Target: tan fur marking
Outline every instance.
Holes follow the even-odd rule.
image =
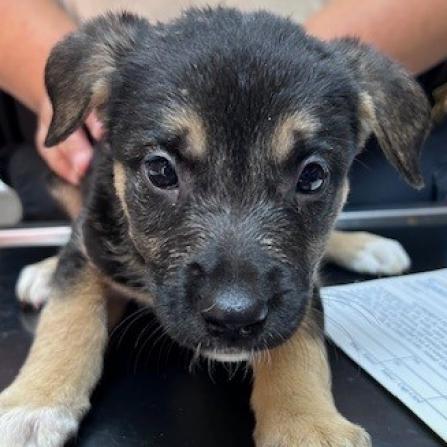
[[[63,181],[59,181],[55,186],[50,189],[50,192],[53,198],[61,205],[64,210],[72,220],[76,219],[80,212],[82,205],[82,198],[81,193],[79,187],[69,184]]]
[[[328,242],[325,254],[326,259],[338,265],[346,264],[355,254],[362,250],[368,233],[360,232],[346,232],[333,230],[331,234]]]
[[[350,191],[350,187],[349,180],[347,179],[345,179],[342,187],[341,194],[341,200],[340,200],[338,212],[341,212],[346,202]]]
[[[113,166],[114,180],[114,187],[123,209],[125,213],[127,218],[129,218],[129,214],[125,198],[126,190],[126,184],[127,180],[124,166],[119,162],[115,161]]]
[[[343,190],[342,194],[343,194],[342,198],[342,202],[341,207],[343,207],[346,202],[347,198],[349,194],[350,189],[349,185],[349,181],[347,180],[345,180],[345,182],[343,186]]]
[[[374,102],[371,96],[366,92],[361,92],[359,96],[359,118],[361,129],[360,127],[358,144],[361,149],[365,145],[366,141],[376,125],[376,116]]]
[[[95,110],[96,115],[101,121],[105,119],[104,111],[104,107],[110,95],[110,87],[109,82],[103,79],[100,79],[93,84],[92,89],[92,97],[91,102],[89,106],[84,114],[86,118],[90,111]]]
[[[253,366],[255,379],[252,397],[252,404],[256,417],[255,441],[257,447],[278,447],[301,446],[311,447],[351,445],[358,447],[370,447],[369,438],[361,428],[351,423],[339,414],[335,407],[331,392],[331,379],[323,337],[318,335],[318,330],[308,316],[292,338],[277,348],[270,351],[269,359],[255,362]]]
[[[129,301],[127,297],[117,291],[111,290],[107,294],[107,314],[108,318],[107,321],[107,325],[109,332],[117,326],[122,319]]]
[[[285,160],[293,148],[295,132],[306,138],[310,137],[320,128],[321,124],[316,117],[306,110],[302,110],[282,119],[277,126],[273,134],[272,143],[272,151],[276,160],[280,162]]]
[[[194,158],[200,158],[204,156],[206,151],[206,133],[201,119],[197,113],[189,109],[184,109],[182,110],[172,110],[166,113],[166,120],[165,125],[168,130],[174,133],[186,132],[187,145],[185,150],[186,154]]]
[[[339,265],[340,257],[344,258],[350,250],[350,244],[353,239],[349,236],[353,233],[348,233],[341,231],[333,230],[330,235],[327,244],[325,252],[325,259],[335,263]],[[349,181],[346,179],[342,188],[342,199],[339,207],[340,212],[346,202],[349,192]],[[358,247],[352,247],[355,249]]]
[[[0,396],[0,407],[54,408],[60,406],[67,408],[79,419],[89,407],[89,397],[102,371],[103,355],[107,340],[107,307],[102,282],[94,271],[86,267],[73,286],[60,291],[56,291],[43,311],[37,330],[36,337],[28,357],[17,378]]]
[[[154,257],[159,254],[160,246],[159,242],[157,238],[148,238],[136,242],[132,232],[132,226],[129,211],[125,197],[127,180],[125,169],[121,163],[115,161],[113,166],[114,176],[114,187],[128,221],[129,232],[129,236],[134,242],[137,247],[140,246],[147,250],[150,255]],[[133,291],[131,294],[135,299],[144,300],[146,303],[152,299],[145,294],[139,293],[135,293],[132,295]],[[130,293],[124,291],[123,287],[113,282],[112,286],[116,289],[121,289],[119,290],[127,295]]]
[[[147,306],[152,306],[154,299],[152,296],[147,293],[140,292],[136,290],[119,283],[115,282],[109,278],[104,278],[104,280],[109,287],[115,292],[120,295],[120,297],[123,301],[128,300],[134,300],[138,302]],[[156,249],[151,247],[149,248],[155,251]]]

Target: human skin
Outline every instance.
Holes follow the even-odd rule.
[[[44,85],[44,69],[47,58],[53,46],[65,35],[75,29],[76,25],[60,6],[54,0],[22,0],[18,1],[0,0],[0,16],[5,26],[0,27],[0,54],[2,62],[0,69],[0,88],[6,91],[14,96],[38,116],[38,130],[36,136],[36,147],[51,169],[71,183],[78,184],[90,162],[92,150],[91,145],[84,131],[80,129],[62,143],[51,149],[46,148],[43,143],[52,115],[50,103],[47,97]],[[100,134],[100,127],[94,116],[90,116],[86,123],[91,135],[97,138]]]
[[[43,143],[53,113],[43,83],[45,63],[51,49],[64,35],[75,29],[76,25],[67,13],[53,0],[22,0],[18,1],[0,0],[0,18],[9,25],[0,28],[0,88],[11,94],[38,115],[38,130],[36,136],[36,147],[51,169],[71,183],[78,184],[89,165],[92,153],[92,148],[84,130],[80,129],[54,148],[45,148]],[[447,53],[447,2],[443,0],[362,0],[332,0],[319,12],[310,18],[304,25],[309,33],[325,40],[346,36],[355,36],[379,49],[386,54],[400,62],[415,74],[421,73],[443,59]],[[98,140],[103,128],[92,113],[86,120],[86,127],[93,138]],[[157,5],[156,1],[153,10],[161,9]]]
[[[310,18],[305,25],[308,32],[324,40],[347,36],[357,36],[363,41],[370,44],[401,63],[414,74],[419,74],[443,60],[447,54],[447,2],[443,0],[368,0],[332,0],[324,8]]]

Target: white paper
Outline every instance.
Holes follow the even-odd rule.
[[[7,191],[8,189],[7,185],[0,180],[0,193]]]
[[[326,333],[342,350],[388,390],[399,399],[445,441],[447,441],[447,268],[437,271],[324,288],[322,294],[325,312]]]

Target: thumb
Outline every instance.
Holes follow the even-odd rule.
[[[85,133],[80,129],[71,135],[64,141],[58,145],[58,150],[61,151],[64,157],[72,168],[73,172],[77,175],[79,179],[83,177],[89,167],[93,153],[92,147]]]
[[[87,128],[90,134],[94,140],[99,141],[101,138],[104,132],[103,126],[100,120],[99,120],[94,112],[92,112],[87,118],[85,122]]]

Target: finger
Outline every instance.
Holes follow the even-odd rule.
[[[72,184],[78,184],[88,168],[91,160],[93,150],[85,134],[82,130],[78,130],[64,141],[58,145],[50,148],[44,147],[43,140],[44,133],[39,129],[36,138],[36,146],[38,151],[42,157],[47,163],[52,170]]]
[[[51,148],[46,148],[44,144],[45,139],[51,119],[52,111],[50,102],[47,97],[43,102],[41,107],[36,135],[36,146],[38,151],[43,158],[54,172],[68,181],[76,185],[85,173],[89,166],[92,156],[93,150],[85,132],[81,129],[76,131],[61,143]],[[93,128],[96,135],[100,134],[97,123]],[[90,118],[93,127],[95,117]]]
[[[103,126],[100,120],[99,120],[94,112],[92,112],[87,118],[85,122],[86,125],[90,133],[90,134],[94,140],[98,141],[102,138],[104,131]]]
[[[63,178],[70,183],[74,185],[78,185],[80,181],[80,175],[74,171],[71,164],[65,157],[61,150],[60,151],[57,147],[49,148],[44,147],[38,151],[42,157],[53,172],[54,172],[59,176]]]
[[[84,131],[80,130],[77,130],[64,141],[58,145],[58,149],[63,153],[64,157],[69,163],[79,179],[85,174],[90,164],[93,153],[93,149]]]
[[[70,183],[77,185],[80,179],[78,174],[74,172],[69,162],[61,150],[57,146],[50,148],[45,147],[44,143],[46,132],[46,128],[41,121],[39,123],[35,141],[37,151],[52,171]]]

